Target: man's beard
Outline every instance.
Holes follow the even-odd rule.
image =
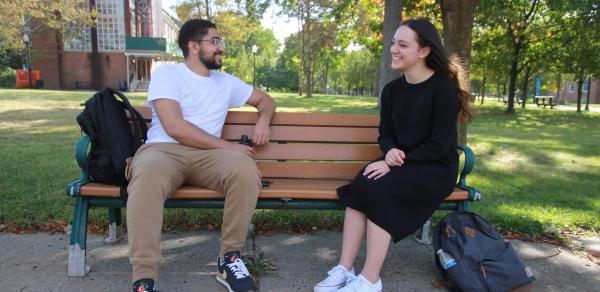
[[[214,53],[212,56],[212,58],[204,57],[202,56],[205,55],[203,51],[200,51],[199,54],[199,59],[204,65],[204,66],[210,70],[214,70],[219,69],[222,67],[222,63],[217,63],[215,56],[218,53]]]

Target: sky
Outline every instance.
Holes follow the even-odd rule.
[[[282,45],[284,43],[284,39],[291,34],[298,31],[297,21],[294,19],[288,20],[288,17],[284,16],[277,16],[276,6],[271,6],[265,13],[262,18],[261,23],[265,28],[272,29],[276,37]],[[162,0],[162,7],[170,13],[171,15],[176,16],[176,14],[171,7],[175,6],[178,0]]]

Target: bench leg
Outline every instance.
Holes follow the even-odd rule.
[[[419,243],[425,245],[430,245],[432,242],[430,238],[430,233],[431,221],[432,220],[428,219],[423,226],[419,229],[415,235],[415,240]]]
[[[119,242],[123,238],[122,234],[121,213],[121,208],[109,208],[108,210],[109,214],[109,218],[108,235],[103,241],[108,244],[113,244]]]
[[[72,227],[70,239],[68,263],[68,276],[85,276],[90,271],[90,267],[86,263],[86,248],[87,226],[89,207],[88,198],[82,197],[77,197],[74,209]]]
[[[466,201],[460,201],[459,203],[458,201],[457,209],[461,211],[471,211],[470,208],[470,202]]]

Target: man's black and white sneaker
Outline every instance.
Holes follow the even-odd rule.
[[[141,279],[136,281],[135,281],[133,285],[133,292],[157,292],[158,290],[153,279]]]
[[[243,292],[256,291],[257,289],[255,284],[248,270],[240,257],[240,252],[238,251],[225,253],[223,261],[219,258],[217,263],[218,271],[216,279],[227,288],[229,292]]]

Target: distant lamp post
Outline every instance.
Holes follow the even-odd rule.
[[[23,37],[26,47],[26,59],[27,63],[28,75],[29,87],[32,88],[33,88],[32,84],[31,75],[30,55],[29,45],[30,39],[30,38],[28,34],[24,34]]]
[[[256,87],[256,55],[258,48],[258,47],[255,43],[252,47],[253,57],[253,87]]]

